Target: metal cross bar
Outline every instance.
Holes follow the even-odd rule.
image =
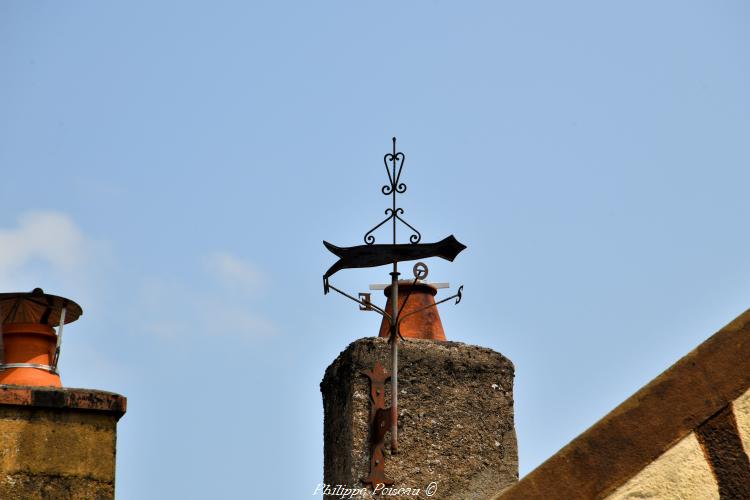
[[[399,324],[405,319],[415,314],[432,307],[435,307],[440,304],[452,299],[457,298],[455,304],[457,304],[461,301],[462,297],[462,293],[463,285],[459,287],[459,288],[457,293],[451,296],[438,301],[433,304],[429,304],[420,308],[410,312],[402,316],[399,314],[397,322]]]
[[[371,302],[366,302],[356,298],[340,290],[331,284],[327,280],[326,287],[331,289],[348,298],[356,302],[362,306],[375,311],[386,317],[390,320],[391,316],[385,311]]]

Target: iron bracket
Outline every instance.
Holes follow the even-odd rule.
[[[383,367],[378,360],[372,370],[362,371],[361,373],[370,379],[370,417],[369,421],[370,427],[370,471],[367,478],[363,478],[362,482],[375,488],[379,485],[392,485],[393,481],[385,475],[384,465],[385,457],[385,436],[391,425],[390,409],[385,407],[385,382],[390,379],[390,375]]]
[[[390,321],[390,315],[385,311],[371,302],[368,297],[356,298],[330,284],[329,279],[324,277],[324,293],[327,294],[331,290],[332,290],[357,303],[360,305],[360,310],[370,310],[375,311],[385,317]]]

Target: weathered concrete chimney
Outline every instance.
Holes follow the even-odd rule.
[[[399,393],[399,451],[392,455],[387,438],[384,471],[392,485],[380,484],[378,493],[404,498],[414,495],[416,489],[420,489],[419,498],[432,492],[432,498],[469,499],[473,500],[489,498],[518,479],[517,447],[513,416],[513,364],[501,354],[486,348],[446,341],[437,308],[431,307],[413,315],[401,325],[404,340],[400,344]],[[373,441],[383,437],[373,426],[371,408],[372,400],[381,396],[363,373],[372,371],[376,363],[389,367],[390,356],[387,335],[381,326],[380,338],[364,338],[351,343],[327,369],[321,385],[324,409],[324,484],[321,492],[328,498],[338,498],[346,488],[356,492],[354,498],[369,498],[374,487],[365,487],[363,480],[371,473]],[[408,292],[412,294],[406,306],[411,312],[434,301],[435,289],[427,284],[418,284],[411,288],[405,283],[399,290],[399,306]],[[390,399],[390,384],[384,384],[384,402]]]
[[[77,499],[114,499],[116,440],[116,425],[126,410],[126,398],[117,394],[97,390],[62,388],[58,368],[63,326],[78,319],[82,313],[80,306],[71,300],[45,293],[39,288],[30,293],[0,293],[0,324],[3,328],[0,340],[0,497],[4,500],[23,500],[47,498]]]

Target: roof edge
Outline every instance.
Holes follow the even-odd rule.
[[[495,496],[495,500],[534,499],[604,498],[705,421],[743,393],[750,385],[750,310],[747,310],[666,370],[514,485]]]

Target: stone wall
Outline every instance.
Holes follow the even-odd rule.
[[[513,389],[514,367],[507,358],[489,349],[453,342],[406,339],[399,344],[399,452],[392,456],[386,447],[385,473],[394,481],[395,488],[424,488],[434,482],[437,490],[432,498],[473,499],[489,498],[500,487],[512,484],[518,477],[517,445],[513,417]],[[321,384],[325,416],[324,431],[324,476],[326,484],[363,488],[361,480],[369,473],[369,381],[360,371],[371,369],[377,360],[388,369],[390,365],[390,346],[385,338],[363,338],[349,345],[328,368]],[[390,406],[389,382],[386,391],[386,406]]]
[[[750,498],[750,460],[748,456],[750,449],[750,389],[741,396],[701,425],[693,432],[634,476],[606,499],[613,500],[652,498],[698,498],[707,500],[725,498]]]
[[[62,389],[0,385],[0,498],[7,500],[59,499],[64,500],[101,500],[114,498],[117,420],[124,414],[126,402],[124,397],[107,392],[78,389]]]
[[[719,491],[711,470],[695,434],[691,433],[670,449],[647,466],[607,498],[609,500],[642,499],[688,499],[719,500]]]

